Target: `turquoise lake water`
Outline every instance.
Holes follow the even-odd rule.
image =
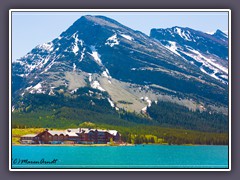
[[[199,168],[212,168],[216,169],[221,168],[228,168],[228,146],[190,146],[146,145],[138,145],[134,146],[103,146],[99,147],[89,146],[84,147],[80,146],[12,146],[12,168],[162,168]],[[40,164],[44,162],[54,162],[51,164]]]

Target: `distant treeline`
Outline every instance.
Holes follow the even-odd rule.
[[[98,126],[119,130],[125,142],[137,143],[158,143],[181,144],[228,144],[228,117],[222,114],[203,112],[193,112],[182,106],[173,103],[163,102],[153,103],[152,106],[147,109],[147,114],[141,114],[133,112],[128,112],[122,109],[118,111],[111,107],[107,99],[109,97],[107,93],[99,91],[95,89],[85,87],[78,89],[78,91],[71,95],[62,93],[58,93],[54,96],[43,94],[29,94],[19,99],[16,105],[16,110],[12,114],[12,124],[13,128],[23,128],[27,127],[40,128],[56,128],[63,129],[72,127],[75,128],[84,122],[91,122]]]
[[[228,132],[229,127],[228,124],[228,116],[224,115],[225,114],[214,113],[206,111],[200,112],[199,110],[193,111],[192,111],[185,107],[172,103],[159,101],[157,104],[153,103],[151,107],[147,109],[148,114],[156,121],[161,125],[165,126],[180,127],[187,129],[197,130],[209,132]]]

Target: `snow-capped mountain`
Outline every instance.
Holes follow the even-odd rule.
[[[192,49],[190,45],[178,47],[177,43],[182,43],[186,40],[194,44],[198,44],[204,40],[193,35],[180,33],[183,36],[178,38],[178,42],[173,38],[160,43],[154,39],[138,31],[135,31],[121,24],[114,20],[101,16],[83,16],[58,37],[51,41],[33,48],[28,54],[12,63],[12,86],[13,106],[15,101],[19,101],[19,97],[24,96],[29,93],[41,93],[53,95],[60,90],[66,94],[71,95],[79,88],[84,87],[90,87],[109,94],[108,99],[109,104],[116,109],[121,108],[139,112],[150,106],[152,102],[160,100],[175,102],[193,109],[203,108],[203,106],[220,107],[226,107],[228,103],[228,86],[215,79],[215,76],[224,79],[223,75],[227,76],[227,55],[222,47],[228,44],[220,40],[219,50],[207,46],[195,45],[200,48]],[[207,67],[215,73],[212,77],[208,77]],[[216,56],[221,60],[221,64],[217,64],[218,60],[214,61],[210,59]],[[151,35],[156,38],[154,34],[158,35],[159,30],[152,30]],[[199,60],[190,60],[185,57],[193,57],[193,53]],[[171,52],[167,47],[167,43],[171,45]],[[192,62],[202,64],[198,66],[193,65]],[[166,31],[170,39],[171,32]],[[206,39],[210,35],[205,35]],[[205,47],[205,53],[202,52]],[[212,37],[213,40],[217,39]]]
[[[224,83],[228,84],[228,38],[226,34],[219,30],[212,34],[205,33],[188,28],[176,27],[164,29],[152,29],[150,36],[160,41],[162,44],[173,52],[187,60],[191,63],[198,67],[204,73]]]

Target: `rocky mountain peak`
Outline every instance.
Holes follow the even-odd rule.
[[[227,45],[228,43],[228,35],[223,32],[222,31],[218,29],[217,31],[216,29],[216,31],[212,36],[226,43]]]
[[[150,102],[160,99],[165,99],[180,103],[186,102],[193,109],[197,108],[195,101],[198,101],[207,99],[211,102],[217,102],[221,104],[227,104],[227,97],[225,93],[227,86],[226,86],[212,77],[209,78],[208,74],[181,56],[181,52],[177,53],[171,50],[176,47],[177,43],[185,41],[197,44],[195,38],[199,38],[199,43],[202,37],[194,35],[193,31],[187,28],[174,27],[173,29],[156,29],[151,31],[152,38],[138,31],[135,31],[107,17],[86,15],[80,18],[57,38],[50,42],[45,43],[34,48],[26,55],[17,61],[13,63],[13,96],[20,97],[28,93],[33,93],[53,94],[60,91],[66,94],[71,94],[81,87],[90,87],[108,93],[109,100],[115,106],[128,109],[138,112],[152,104]],[[189,49],[190,45],[185,48],[186,52],[192,51],[196,53],[193,49]],[[172,48],[164,47],[164,42],[170,44]],[[164,41],[156,41],[159,35]],[[185,97],[179,101],[178,97]],[[212,47],[206,50],[211,51]],[[203,47],[208,47],[209,44]]]
[[[218,35],[227,36],[225,33],[218,29],[217,29],[215,33],[213,34]]]

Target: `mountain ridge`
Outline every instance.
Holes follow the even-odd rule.
[[[186,106],[190,109],[203,109],[211,106],[220,107],[226,107],[228,102],[227,87],[213,78],[211,79],[195,66],[191,65],[188,60],[171,51],[159,42],[138,31],[133,30],[109,18],[101,16],[85,16],[80,18],[57,38],[50,42],[37,46],[25,56],[13,63],[13,99],[16,98],[16,102],[27,93],[38,93],[53,94],[62,89],[63,93],[70,95],[79,88],[87,86],[105,92],[109,93],[110,99],[109,103],[114,105],[115,108],[124,108],[127,110],[141,112],[149,106],[155,101],[168,101],[177,103]],[[126,101],[131,103],[127,104],[118,103]]]
[[[226,35],[222,31],[218,30],[213,34],[210,34],[188,28],[184,28],[176,26],[175,27],[164,29],[152,29],[150,35],[151,37],[156,39],[166,47],[172,51],[185,59],[189,60],[192,64],[198,67],[204,73],[224,83],[228,84],[228,40]]]

